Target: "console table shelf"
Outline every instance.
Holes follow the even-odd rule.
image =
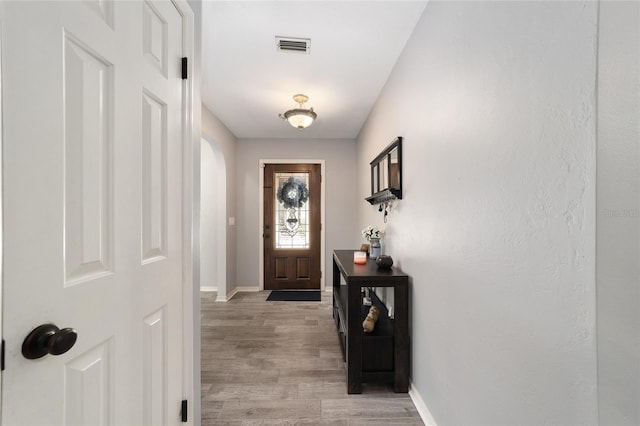
[[[408,276],[395,268],[389,270],[379,269],[373,260],[368,259],[365,265],[353,264],[353,250],[335,250],[333,258],[333,314],[336,324],[347,372],[347,390],[349,394],[362,393],[362,382],[378,380],[393,380],[395,392],[408,392],[409,350],[408,323]],[[362,296],[361,291],[363,287],[390,287],[394,289],[394,319],[390,319],[386,308],[373,292],[371,295],[372,302],[381,311],[373,333],[365,333],[362,328],[362,323],[370,307],[362,305]],[[341,276],[346,284],[341,286]]]

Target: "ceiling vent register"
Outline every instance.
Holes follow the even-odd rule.
[[[276,46],[278,51],[287,52],[293,52],[297,53],[310,54],[310,39],[306,38],[300,38],[282,37],[276,36]]]

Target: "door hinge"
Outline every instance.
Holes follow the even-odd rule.
[[[0,345],[0,371],[4,371],[5,369],[5,341],[3,338]]]
[[[181,422],[182,422],[186,423],[188,420],[188,405],[187,400],[182,400],[181,403]]]
[[[320,277],[321,279],[323,274],[321,270],[320,272]]]
[[[187,57],[182,57],[181,63],[182,75],[182,79],[185,80],[188,78],[188,61]]]

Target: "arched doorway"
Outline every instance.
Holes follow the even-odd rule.
[[[217,301],[227,301],[226,264],[226,168],[224,156],[217,143],[203,136],[201,140],[201,176],[200,253],[201,291],[217,291]]]

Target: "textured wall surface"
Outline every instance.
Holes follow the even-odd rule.
[[[259,251],[259,242],[262,232],[259,228],[259,159],[302,159],[325,160],[326,216],[324,225],[325,233],[325,284],[330,287],[332,274],[332,251],[337,248],[353,248],[358,241],[359,232],[355,225],[355,213],[358,203],[354,196],[356,192],[356,171],[354,166],[356,151],[354,140],[320,139],[297,140],[293,139],[239,139],[237,155],[237,181],[240,194],[238,200],[238,258],[257,259],[262,255]],[[259,270],[255,263],[248,264],[238,262],[237,281],[239,286],[258,287]]]
[[[448,2],[430,1],[358,139],[359,228],[369,224],[384,225],[377,209],[360,200],[369,193],[369,161],[396,136],[404,136],[404,199],[394,205],[386,229],[384,249],[411,278],[412,382],[439,425],[597,424],[595,308],[595,192],[597,2]]]
[[[600,3],[598,73],[597,229],[597,276],[599,404],[600,425],[640,425],[640,185],[640,2],[608,2]]]

